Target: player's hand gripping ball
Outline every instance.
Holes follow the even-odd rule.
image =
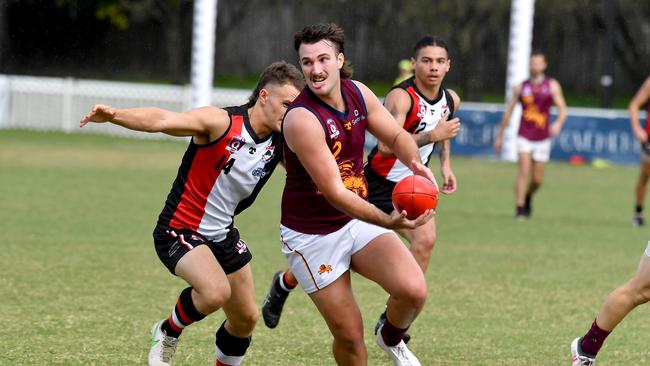
[[[399,212],[406,211],[408,219],[414,219],[420,216],[428,209],[436,209],[438,201],[438,190],[435,183],[421,176],[415,175],[411,175],[398,182],[394,188],[392,194],[392,199],[393,207]]]

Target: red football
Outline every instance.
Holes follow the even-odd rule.
[[[408,219],[415,219],[429,209],[436,209],[438,201],[438,190],[436,184],[424,177],[415,175],[411,175],[403,179],[397,183],[392,192],[392,199],[393,207],[399,212],[406,210]]]

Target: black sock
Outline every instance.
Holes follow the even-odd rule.
[[[516,215],[520,216],[521,215],[525,215],[526,213],[526,208],[525,210],[524,206],[516,206]]]
[[[532,194],[531,193],[527,193],[525,199],[524,207],[526,208],[530,208],[532,198]]]
[[[185,327],[204,318],[206,316],[196,310],[191,297],[192,287],[188,287],[181,292],[176,305],[172,311],[169,318],[161,325],[161,329],[165,332],[167,336],[178,338]]]
[[[251,345],[252,337],[241,338],[231,335],[225,328],[225,320],[216,333],[217,361],[218,366],[220,361],[221,364],[234,365],[239,365],[242,361],[247,349]]]
[[[288,291],[282,286],[283,279],[283,275],[280,275],[274,283],[275,289],[278,293],[285,294],[291,293]],[[290,287],[285,284],[284,285],[288,287],[286,288],[289,288]],[[292,288],[288,289],[291,290],[294,288]]]
[[[643,206],[639,205],[636,205],[635,209],[635,213],[637,213],[638,214],[643,212]]]

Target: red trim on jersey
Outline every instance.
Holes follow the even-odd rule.
[[[382,177],[386,178],[392,168],[397,160],[396,156],[384,157],[380,155],[382,154],[378,151],[373,157],[370,163],[370,165],[375,172]]]
[[[412,105],[411,110],[407,114],[405,118],[405,122],[403,128],[407,131],[412,134],[416,131],[421,119],[418,115],[419,111],[420,99],[416,91],[413,87],[409,87],[405,90],[410,94]]]
[[[226,136],[220,140],[217,144],[203,148],[199,147],[193,160],[186,181],[183,194],[171,220],[169,226],[185,228],[196,231],[198,228],[205,212],[205,206],[209,195],[225,164],[229,161],[231,153],[228,148],[233,136],[241,135],[243,124],[243,116],[239,115],[232,115],[232,125]]]
[[[420,99],[415,89],[411,86],[404,89],[409,95],[411,99],[411,108],[407,114],[406,113],[405,122],[403,128],[408,132],[412,134],[415,132],[420,122],[421,118],[418,117],[419,107],[419,101]],[[375,172],[382,177],[386,178],[395,164],[397,160],[396,156],[384,157],[378,151],[373,157],[370,163],[370,165]]]

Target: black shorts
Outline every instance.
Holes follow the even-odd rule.
[[[396,184],[395,183],[384,178],[377,174],[366,165],[364,171],[365,176],[368,184],[368,201],[384,212],[390,214],[394,209],[392,202],[392,192]]]
[[[232,227],[228,233],[226,238],[218,242],[209,240],[199,233],[185,229],[169,229],[165,230],[158,228],[153,232],[154,243],[156,251],[160,259],[170,272],[175,275],[175,268],[179,260],[187,253],[197,246],[202,245],[207,245],[210,249],[226,274],[232,273],[242,268],[252,259],[252,255],[245,242],[241,239],[237,228]]]

